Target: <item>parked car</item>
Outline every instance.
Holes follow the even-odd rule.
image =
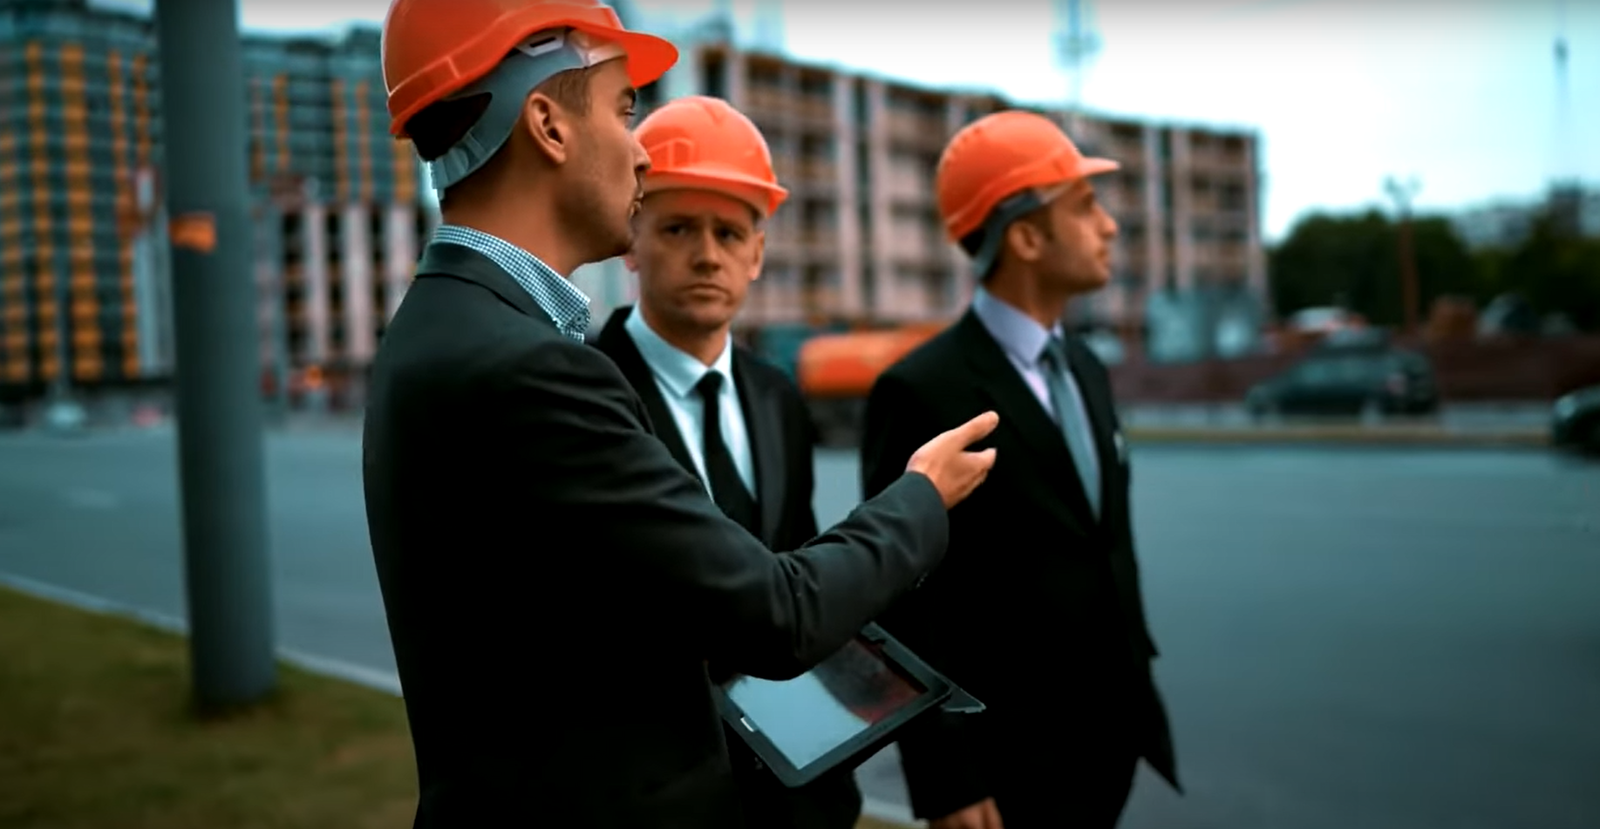
[[[1590,386],[1563,396],[1555,402],[1552,413],[1551,440],[1552,445],[1564,449],[1575,450],[1582,453],[1600,456],[1600,386]]]
[[[1424,415],[1438,411],[1439,399],[1432,365],[1422,354],[1401,349],[1368,346],[1364,347],[1319,349],[1284,373],[1252,387],[1246,395],[1246,406],[1252,416],[1283,415],[1359,415],[1368,413],[1391,415]]]

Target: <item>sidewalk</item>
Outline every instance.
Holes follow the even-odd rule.
[[[1255,444],[1317,444],[1548,447],[1550,412],[1548,404],[1513,403],[1449,404],[1436,415],[1425,417],[1286,419],[1256,421],[1239,405],[1186,404],[1153,406],[1136,404],[1120,407],[1119,414],[1128,440],[1139,443]],[[268,432],[342,434],[358,438],[362,427],[361,412],[316,412],[268,413],[264,425]],[[175,424],[170,414],[143,411],[138,417],[115,423],[99,417],[87,424],[87,431],[98,433],[171,429]],[[40,431],[44,425],[34,424],[20,431]]]
[[[1120,414],[1129,440],[1149,442],[1251,443],[1339,443],[1383,445],[1406,444],[1506,446],[1536,447],[1549,445],[1550,406],[1535,402],[1448,404],[1435,415],[1422,417],[1254,419],[1242,406],[1193,404],[1163,406],[1135,405],[1124,407]]]

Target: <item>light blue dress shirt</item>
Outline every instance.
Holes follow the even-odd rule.
[[[756,494],[752,452],[747,428],[732,371],[733,344],[731,336],[716,361],[709,367],[667,342],[649,327],[636,305],[625,320],[625,327],[651,372],[701,478],[710,487],[704,459],[703,428],[704,403],[695,385],[709,372],[720,372],[723,376],[719,397],[720,429],[739,476],[752,496]]]
[[[1065,336],[1059,321],[1049,330],[1018,309],[993,296],[981,287],[976,288],[972,306],[973,312],[995,340],[1053,421],[1060,423],[1050,399],[1049,390],[1040,358],[1051,336]],[[1070,371],[1064,371],[1066,386],[1070,391],[1071,403],[1076,409],[1076,424],[1091,423],[1077,380]],[[1089,446],[1095,446],[1092,434],[1087,436]]]

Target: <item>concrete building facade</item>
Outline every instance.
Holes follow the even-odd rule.
[[[170,275],[161,188],[162,154],[158,50],[150,18],[94,6],[80,0],[0,0],[0,382],[35,387],[57,381],[64,358],[71,383],[85,385],[134,383],[171,377]],[[280,377],[297,369],[356,370],[370,360],[385,322],[403,294],[432,219],[422,187],[424,176],[409,146],[388,137],[377,31],[359,28],[339,39],[245,36],[242,43],[246,83],[250,177],[258,223],[255,278],[260,288],[263,366],[277,367]]]
[[[44,384],[56,377],[64,355],[74,383],[114,383],[169,377],[171,370],[158,62],[151,20],[71,0],[0,0],[0,382]],[[974,287],[961,252],[943,239],[933,194],[933,170],[944,143],[961,125],[1011,104],[993,95],[923,88],[738,49],[726,39],[682,44],[681,64],[641,94],[644,107],[691,93],[723,97],[748,114],[768,136],[780,178],[793,195],[769,226],[767,264],[739,324],[744,331],[800,330],[947,320],[964,308]],[[244,36],[250,174],[258,220],[255,278],[261,292],[260,337],[263,368],[279,388],[307,369],[359,378],[409,283],[418,253],[437,221],[424,174],[410,147],[388,136],[377,28],[359,26],[339,38]],[[1084,150],[1116,157],[1124,168],[1100,181],[1101,196],[1120,224],[1113,285],[1078,310],[1082,322],[1138,337],[1153,293],[1226,285],[1264,297],[1267,284],[1259,234],[1258,142],[1254,134],[1087,115],[1069,129]],[[580,269],[572,278],[594,301],[595,320],[636,296],[633,276],[616,260]]]
[[[1014,105],[999,96],[926,88],[800,63],[776,55],[748,52],[720,42],[684,45],[682,62],[658,84],[657,101],[698,93],[727,99],[756,122],[769,140],[780,180],[793,191],[791,199],[769,225],[767,265],[739,322],[743,328],[910,323],[950,319],[968,304],[974,285],[961,250],[944,239],[933,192],[934,170],[946,140],[967,122]],[[1114,283],[1075,311],[1083,324],[1110,328],[1136,340],[1142,336],[1148,304],[1156,293],[1222,288],[1265,298],[1267,282],[1260,228],[1259,138],[1253,133],[1089,115],[1074,119],[1068,129],[1082,149],[1118,159],[1123,169],[1098,180],[1098,192],[1121,228],[1114,250]],[[618,265],[596,267],[585,285],[595,294],[632,301],[631,276]]]

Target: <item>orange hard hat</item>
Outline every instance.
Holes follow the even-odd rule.
[[[1039,196],[1040,191],[1120,168],[1116,161],[1085,157],[1056,123],[1041,115],[1017,109],[988,114],[963,128],[952,137],[938,162],[935,185],[939,210],[949,239],[966,245],[968,237],[981,230],[995,230],[1049,199]],[[987,270],[989,262],[976,255],[980,271]],[[996,233],[988,233],[989,247],[997,248]],[[1011,210],[996,210],[1009,201],[1016,206]]]
[[[392,134],[406,138],[405,123],[429,105],[448,97],[489,74],[509,55],[532,36],[548,30],[573,29],[615,45],[626,55],[630,79],[636,88],[654,82],[676,63],[679,52],[669,41],[647,34],[625,30],[615,10],[598,0],[393,0],[383,26],[381,48]]]
[[[636,127],[636,136],[649,155],[652,166],[643,180],[646,194],[667,189],[699,189],[722,193],[749,204],[765,217],[773,214],[789,194],[777,181],[768,144],[754,123],[724,100],[705,96],[687,96],[670,101],[650,114]]]

